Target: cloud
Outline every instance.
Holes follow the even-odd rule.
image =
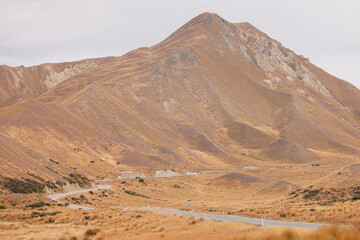
[[[104,31],[110,26],[116,24],[113,14],[108,14],[113,12],[111,4],[104,4],[99,1],[19,1],[10,1],[9,4],[4,4],[0,10],[0,30],[1,34],[0,43],[5,46],[28,46],[40,44],[44,44],[53,45],[61,43],[68,43],[77,39],[98,31]]]
[[[6,63],[6,65],[16,66],[21,59],[19,59],[7,56],[0,56],[0,63]]]

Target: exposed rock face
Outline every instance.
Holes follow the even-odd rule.
[[[92,59],[73,63],[48,64],[27,68],[0,67],[0,174],[22,177],[35,172],[49,179],[57,179],[75,169],[91,178],[118,177],[124,169],[148,175],[159,169],[188,169],[193,172],[202,169],[227,169],[269,162],[292,164],[302,164],[310,158],[320,158],[328,153],[335,158],[321,160],[330,162],[342,158],[354,160],[360,150],[360,91],[355,87],[330,75],[313,65],[305,58],[296,54],[248,23],[234,24],[228,22],[215,14],[204,13],[191,20],[162,42],[151,47],[137,49],[117,58]]]
[[[269,80],[264,80],[274,89],[283,86],[289,86],[295,83],[295,78],[306,87],[311,89],[318,93],[322,94],[328,97],[333,98],[333,97],[327,89],[325,85],[319,81],[313,73],[307,68],[310,64],[308,60],[283,47],[281,44],[260,32],[249,24],[245,24],[240,27],[245,30],[239,33],[246,42],[246,47],[244,46],[242,50],[249,59],[256,59],[255,61],[251,60],[264,70],[265,74],[269,77]],[[276,75],[280,72],[288,74],[285,79]],[[254,52],[254,57],[249,53]]]
[[[4,65],[0,67],[0,106],[4,106],[20,99],[25,99],[31,97],[36,97],[57,85],[67,79],[86,70],[93,68],[104,63],[113,61],[115,58],[110,57],[106,58],[84,60],[76,62],[52,64],[46,64],[30,67],[11,67]]]
[[[181,174],[172,170],[157,170],[154,175],[154,177],[168,177],[181,176]]]

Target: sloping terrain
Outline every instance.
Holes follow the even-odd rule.
[[[38,96],[67,79],[81,72],[107,62],[115,61],[115,57],[108,57],[106,58],[90,59],[74,62],[50,64],[46,64],[30,67],[26,67],[22,66],[18,67],[11,67],[4,65],[0,65],[0,107],[22,100]]]
[[[360,163],[355,163],[341,168],[321,178],[305,188],[294,191],[290,194],[288,199],[293,202],[299,203],[305,201],[305,204],[317,204],[322,206],[333,205],[337,204],[341,206],[344,206],[348,204],[352,205],[353,204],[358,205],[360,202],[354,202],[360,200],[360,178],[359,174],[360,167]]]
[[[269,181],[256,177],[246,174],[234,172],[235,173],[229,173],[219,177],[215,178],[213,183],[218,184],[226,184],[239,186],[243,186],[250,183],[260,183],[269,182]]]
[[[317,156],[305,147],[301,145],[286,139],[280,138],[274,142],[264,148],[260,151],[260,154],[266,158],[269,159],[276,161],[287,161],[285,160],[290,158],[291,162],[298,163],[307,163],[307,161],[314,160]]]
[[[295,184],[282,180],[271,181],[250,175],[236,172],[232,172],[234,173],[229,173],[222,176],[216,178],[212,180],[210,184],[220,185],[226,187],[234,187],[243,191],[244,191],[244,194],[248,194],[251,192],[255,192],[261,195],[264,194],[272,194],[277,193],[275,194],[289,193],[296,190],[301,189],[301,187]]]
[[[360,185],[360,177],[359,173],[360,169],[360,163],[356,163],[356,164],[349,165],[338,170],[320,179],[316,182],[313,184],[313,188],[317,189],[318,188],[345,188],[352,187],[356,185]]]
[[[124,170],[152,174],[157,170],[173,170],[226,169],[244,165],[268,164],[272,162],[291,164],[302,164],[315,157],[314,150],[335,153],[350,161],[357,161],[360,144],[360,123],[359,114],[360,91],[355,87],[328,74],[310,63],[308,59],[295,54],[248,23],[232,24],[215,14],[205,13],[194,18],[162,42],[152,47],[134,50],[118,58],[109,58],[62,65],[41,65],[36,68],[48,67],[55,69],[42,75],[32,75],[32,68],[25,68],[30,77],[24,77],[19,88],[15,83],[14,70],[0,76],[0,86],[4,93],[0,110],[0,141],[4,151],[0,151],[0,175],[23,177],[30,173],[40,175],[50,179],[60,179],[65,175],[78,172],[91,178],[116,177]],[[31,98],[19,97],[24,92],[32,93]],[[11,98],[21,99],[14,102]],[[32,90],[32,81],[36,87]]]

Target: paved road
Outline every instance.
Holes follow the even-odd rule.
[[[49,195],[47,197],[54,201],[55,201],[60,204],[64,204],[66,203],[57,200],[58,198],[63,197],[70,195],[81,193],[85,193],[86,192],[99,190],[103,189],[107,189],[113,187],[110,185],[97,185],[97,188],[80,190],[63,193],[61,193]],[[80,209],[85,210],[94,209],[89,207],[71,204],[67,206],[74,209]]]
[[[183,211],[176,209],[145,209],[151,212],[160,212],[176,214],[184,215],[188,215],[202,218],[222,221],[239,222],[254,224],[258,225],[262,225],[262,219],[245,217],[230,215],[221,215],[205,213],[200,213],[187,211]],[[300,228],[315,229],[323,225],[318,223],[298,222],[283,221],[273,220],[264,220],[264,227],[279,226]],[[104,189],[108,189],[112,187],[111,185],[97,185],[97,188],[80,190],[63,193],[48,195],[49,198],[61,204],[65,204],[65,203],[57,200],[58,198],[63,197],[74,194],[82,193]],[[88,210],[93,208],[78,205],[74,205],[70,204],[68,207],[75,209],[82,210]]]
[[[262,225],[262,219],[256,218],[245,217],[230,215],[221,215],[205,213],[201,213],[186,211],[182,211],[175,209],[148,209],[148,211],[155,212],[162,212],[176,214],[184,215],[188,215],[202,218],[223,221],[238,222],[254,224],[258,225]],[[267,227],[278,226],[298,228],[316,229],[324,225],[318,223],[300,222],[282,221],[276,220],[264,220],[264,226]]]
[[[324,225],[317,223],[300,222],[296,222],[273,220],[264,220],[258,218],[253,218],[245,217],[230,215],[220,215],[205,213],[199,213],[186,211],[182,211],[175,209],[147,209],[148,211],[155,212],[163,212],[176,214],[189,215],[203,218],[216,220],[223,221],[240,222],[254,224],[258,225],[262,225],[264,221],[264,225],[267,227],[274,226],[279,226],[300,228],[315,229]],[[81,190],[58,194],[48,195],[49,198],[61,204],[66,204],[57,200],[58,198],[74,194],[81,193],[98,190],[111,188],[111,185],[97,185],[97,188]],[[329,165],[307,166],[298,166],[276,167],[271,167],[255,168],[258,169],[282,169],[305,168],[315,168],[322,167],[341,166],[345,166],[345,164],[339,164],[337,165]],[[246,169],[246,167],[242,169],[213,170],[207,170],[199,172],[189,172],[180,176],[189,175],[194,175],[206,173],[225,172],[229,172],[242,170]],[[93,209],[93,208],[77,205],[70,204],[68,207],[75,209],[82,209],[84,210]],[[95,180],[95,182],[120,180],[118,179],[104,179],[102,180]]]

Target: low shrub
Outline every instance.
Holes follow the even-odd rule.
[[[94,236],[101,232],[102,231],[98,228],[93,228],[95,229],[89,229],[85,231],[84,236]]]
[[[28,179],[20,180],[13,178],[5,177],[0,183],[3,187],[9,190],[14,193],[44,193],[45,184],[34,180]]]
[[[26,207],[34,209],[34,208],[38,208],[46,206],[50,206],[50,205],[49,203],[39,202],[35,202],[37,203],[30,204],[26,206]]]
[[[147,198],[149,199],[150,197],[140,194],[136,193],[137,192],[125,190],[125,193],[129,195],[138,196],[140,197]]]
[[[75,174],[71,173],[70,175],[69,173],[69,177],[62,177],[66,180],[71,184],[77,184],[81,187],[89,186],[91,183],[91,179],[90,181],[87,177],[80,175],[82,174]]]

